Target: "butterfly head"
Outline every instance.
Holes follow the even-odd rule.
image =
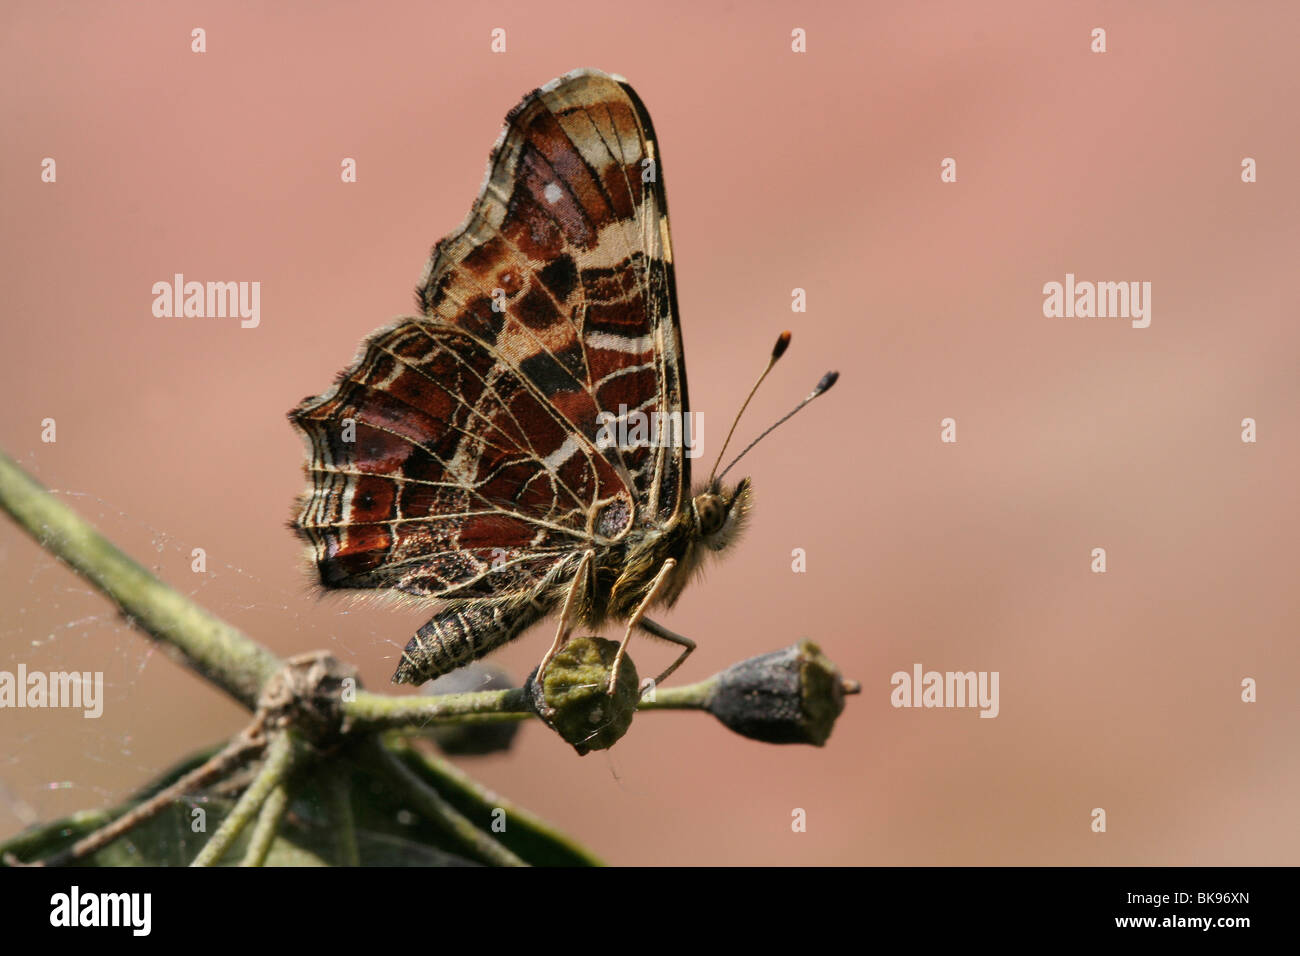
[[[714,480],[692,499],[692,507],[698,532],[705,545],[715,551],[720,551],[737,539],[746,522],[752,499],[750,480],[746,477],[733,487],[725,489],[720,480]]]

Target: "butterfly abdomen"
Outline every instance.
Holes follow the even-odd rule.
[[[546,614],[547,609],[525,599],[517,602],[475,602],[446,608],[417,630],[404,649],[401,661],[392,678],[392,682],[417,685],[452,671],[487,654],[512,640]]]

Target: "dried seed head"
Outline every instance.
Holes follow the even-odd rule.
[[[629,656],[625,657],[620,667],[619,681],[612,697],[605,692],[619,644],[599,637],[572,637],[549,663],[546,672],[539,678],[534,670],[526,685],[533,708],[545,722],[582,755],[594,750],[608,749],[624,735],[630,726],[640,696],[637,672]]]
[[[318,747],[328,747],[338,743],[350,726],[342,708],[345,692],[358,690],[361,686],[357,670],[350,664],[343,662],[322,650],[296,655],[285,660],[282,667],[263,687],[259,701],[259,711],[264,714],[267,727],[293,728]]]
[[[845,693],[855,693],[855,685],[844,681],[838,669],[814,643],[805,640],[787,648],[741,661],[722,672],[707,705],[707,709],[730,729],[746,737],[770,743],[808,743],[822,746],[829,737],[836,719],[843,710]]]

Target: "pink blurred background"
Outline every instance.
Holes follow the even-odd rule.
[[[6,4],[0,19],[4,407],[0,446],[161,576],[282,655],[324,647],[359,667],[369,688],[385,689],[397,649],[427,615],[314,596],[286,518],[302,480],[302,447],[283,416],[301,397],[323,390],[369,331],[412,309],[412,291],[431,245],[463,220],[505,113],[525,92],[578,65],[624,74],[647,102],[662,140],[692,400],[716,442],[781,328],[794,330],[793,346],[739,429],[746,441],[835,366],[841,383],[747,458],[759,503],[749,537],[661,620],[701,644],[676,679],[697,680],[737,660],[810,637],[862,685],[824,749],[767,746],[737,738],[703,714],[645,714],[612,752],[579,758],[540,726],[526,725],[512,754],[460,764],[619,864],[1296,864],[1300,847],[1297,536],[1297,184],[1300,9],[1293,4],[847,4],[820,12],[774,3],[597,6],[557,0],[543,4]],[[0,519],[0,668],[105,670],[108,702],[98,722],[67,711],[0,711],[0,832],[115,800],[184,753],[235,732],[244,713],[126,628],[103,599]],[[891,708],[889,675],[912,668],[999,671],[1001,714]],[[154,318],[151,285],[179,271],[191,279],[261,281],[262,321]],[[1065,277],[1152,282],[1153,322],[1044,318],[1042,285]],[[547,624],[493,658],[522,678],[550,640]],[[670,659],[670,648],[642,641],[632,651],[642,672]],[[359,183],[340,183],[342,158],[357,158]],[[1107,548],[1109,572],[1090,573],[1092,548]],[[507,53],[489,52],[491,28],[507,29]],[[193,547],[207,549],[209,573],[190,572]],[[1107,29],[1108,53],[1090,53],[1092,28]],[[1258,420],[1258,444],[1240,441],[1242,418]],[[808,313],[791,314],[792,288],[807,289]],[[1258,183],[1240,182],[1244,156],[1258,160]],[[1242,678],[1258,680],[1259,702],[1240,701]],[[958,182],[940,183],[942,158],[956,158]],[[944,417],[957,420],[958,443],[939,442]],[[807,30],[807,54],[790,52],[792,28]],[[1092,808],[1107,809],[1108,832],[1090,831]],[[207,53],[189,51],[194,26],[207,30]],[[57,184],[39,180],[45,156],[57,160]],[[45,417],[57,419],[57,444],[39,440]],[[791,572],[791,549],[807,550],[807,573]],[[807,833],[791,832],[792,809],[807,811]]]

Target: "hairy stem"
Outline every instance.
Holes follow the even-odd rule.
[[[344,712],[355,729],[378,730],[418,727],[434,723],[488,723],[518,721],[534,716],[528,706],[525,692],[521,688],[428,696],[391,697],[362,691],[356,693],[354,700],[343,703]]]
[[[28,476],[14,461],[0,451],[0,506],[44,548],[54,554],[114,601],[128,620],[162,643],[184,662],[250,709],[255,708],[262,685],[282,666],[275,656],[231,626],[213,616],[156,578],[120,551],[78,514]]]
[[[697,683],[684,686],[656,688],[654,701],[643,699],[638,705],[638,711],[663,710],[681,710],[706,709],[719,677],[716,675]]]

